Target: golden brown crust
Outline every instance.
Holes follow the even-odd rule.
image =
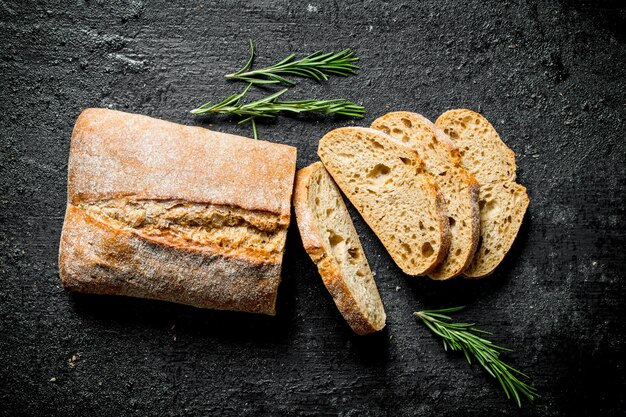
[[[281,263],[254,263],[249,260],[228,258],[190,248],[165,246],[157,242],[143,238],[131,230],[114,228],[70,205],[67,209],[61,241],[61,249],[59,257],[59,268],[62,284],[68,290],[86,293],[130,296],[175,302],[205,308],[242,311],[274,315],[277,288],[280,281]]]
[[[234,206],[249,210],[265,211],[281,215],[287,221],[289,217],[296,151],[294,147],[215,132],[203,128],[181,125],[145,116],[104,109],[85,109],[78,118],[72,134],[71,157],[68,166],[69,179],[68,188],[70,201],[73,205],[81,202],[133,196],[136,199],[182,200],[192,202]]]
[[[444,216],[438,216],[437,219],[439,226],[441,245],[436,258],[433,263],[424,273],[424,275],[428,275],[439,266],[442,261],[447,257],[450,245],[450,230],[448,218]],[[446,213],[446,208],[444,198],[434,183],[431,183],[432,192],[436,193],[436,203],[437,211],[441,213]]]
[[[87,109],[80,116],[74,129],[68,169],[68,203],[59,252],[60,277],[64,287],[73,291],[136,296],[176,302],[200,307],[274,314],[286,233],[290,216],[290,201],[295,170],[296,150],[292,147],[222,134],[195,127],[184,126],[143,116],[102,109]],[[189,210],[189,218],[207,208],[221,228],[228,228],[228,211],[235,213],[239,240],[229,246],[207,240],[212,223],[198,226],[199,239],[187,219],[157,218],[154,225],[137,227],[124,218],[112,218],[101,210],[112,207],[124,214],[129,201],[133,210],[146,205],[158,206],[173,201],[180,206],[175,212]],[[247,234],[266,228],[268,233],[276,233],[276,250],[265,251],[262,245],[248,246]],[[249,214],[252,223],[242,220],[241,213]],[[219,239],[230,238],[227,233],[218,235]],[[172,228],[172,221],[182,222]]]
[[[463,273],[471,264],[477,249],[480,238],[480,211],[478,202],[479,198],[480,187],[474,178],[474,183],[468,187],[467,192],[470,193],[470,199],[473,205],[472,209],[475,214],[471,219],[473,232],[472,237],[471,246],[469,252],[472,256],[468,256],[465,262],[458,272]]]
[[[380,330],[384,327],[384,320],[381,327],[375,327],[359,307],[356,302],[350,290],[347,286],[343,278],[340,270],[333,258],[328,255],[317,264],[318,270],[327,289],[331,295],[338,309],[346,321],[355,333],[362,335],[370,334]]]
[[[317,162],[298,170],[296,174],[293,198],[294,209],[297,223],[303,243],[305,249],[315,263],[319,262],[327,255],[323,247],[322,238],[315,222],[315,215],[308,204],[308,195],[311,176],[315,174],[317,170],[324,167],[321,162]]]
[[[296,176],[293,198],[294,209],[298,226],[305,250],[317,266],[325,286],[331,295],[338,309],[346,321],[356,334],[363,335],[379,331],[384,325],[384,319],[381,326],[376,326],[370,321],[365,313],[359,307],[351,291],[346,284],[339,265],[332,255],[327,251],[322,242],[322,237],[315,220],[315,214],[309,204],[309,191],[312,178],[319,170],[325,169],[320,161],[297,171]]]

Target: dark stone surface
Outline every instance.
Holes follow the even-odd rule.
[[[618,1],[458,1],[394,2],[178,1],[0,1],[0,415],[242,415],[439,416],[484,415],[618,415],[624,411],[625,223],[626,13]],[[532,202],[512,252],[489,280],[437,283],[403,276],[363,221],[352,211],[388,313],[387,330],[373,337],[356,338],[342,320],[303,249],[295,226],[290,229],[277,318],[207,311],[147,300],[71,295],[59,286],[56,256],[65,205],[66,169],[71,129],[80,110],[90,106],[108,107],[239,134],[249,134],[249,130],[223,119],[197,120],[185,111],[207,100],[224,96],[240,86],[227,83],[221,76],[245,62],[247,38],[256,40],[259,66],[292,52],[305,53],[320,49],[354,48],[362,59],[361,75],[320,84],[303,80],[288,97],[345,97],[364,104],[369,113],[362,126],[389,110],[415,110],[433,119],[448,108],[467,107],[484,113],[517,155],[519,181],[528,187]],[[475,321],[494,333],[494,340],[514,349],[506,358],[530,375],[543,397],[519,411],[477,366],[469,367],[460,356],[445,353],[437,340],[410,316],[413,310],[467,304],[460,318]],[[299,167],[315,161],[318,138],[346,120],[282,118],[277,123],[259,126],[262,139],[291,144],[299,148]]]

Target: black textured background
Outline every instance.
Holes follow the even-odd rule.
[[[619,1],[427,1],[423,2],[261,1],[34,1],[0,0],[0,415],[120,416],[125,415],[298,415],[384,416],[619,415],[624,411],[625,367],[625,222],[626,12]],[[389,315],[386,330],[372,337],[356,338],[343,321],[302,248],[296,227],[290,228],[277,318],[201,310],[154,301],[68,294],[60,287],[56,259],[65,205],[66,171],[71,129],[81,109],[92,106],[108,107],[245,135],[249,130],[224,119],[200,120],[186,113],[190,108],[241,88],[221,78],[245,62],[248,37],[257,41],[259,67],[291,53],[352,47],[362,59],[361,75],[320,84],[303,80],[288,97],[344,97],[364,104],[369,112],[362,126],[389,110],[415,110],[433,119],[449,108],[467,107],[485,114],[517,156],[519,182],[527,186],[532,203],[512,252],[489,280],[439,283],[404,276],[357,214],[352,211]],[[410,316],[413,310],[467,304],[460,318],[477,322],[494,333],[494,340],[515,349],[505,357],[529,375],[543,397],[519,410],[477,366],[469,367],[460,356],[444,353],[440,343]],[[282,118],[278,123],[260,126],[261,138],[298,146],[300,168],[314,161],[318,139],[329,130],[352,121]]]

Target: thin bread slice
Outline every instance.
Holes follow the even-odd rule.
[[[347,127],[333,130],[320,139],[318,154],[330,174],[380,239],[398,266],[407,274],[415,276],[429,273],[446,257],[449,245],[449,226],[442,197],[428,174],[424,172],[423,163],[415,151],[397,143],[394,139],[377,130],[357,127]]]
[[[428,274],[431,279],[444,280],[457,276],[471,263],[479,238],[478,181],[462,166],[458,149],[445,133],[435,127],[433,123],[419,114],[408,112],[393,112],[376,119],[371,126],[388,134],[399,142],[417,151],[424,163],[425,171],[431,175],[443,196],[450,225],[450,247],[447,257],[432,271]]]
[[[480,278],[488,275],[494,271],[511,247],[516,237],[529,202],[525,187],[514,182],[498,182],[486,184],[480,188],[481,242],[470,265],[464,274],[472,278]]]
[[[467,278],[480,278],[491,274],[500,263],[513,244],[529,203],[529,199],[525,188],[515,182],[516,176],[515,154],[502,141],[493,126],[480,114],[466,109],[455,109],[442,114],[436,121],[436,126],[445,132],[459,148],[463,166],[474,175],[480,184],[479,201],[481,228],[479,245],[471,264],[463,273]]]
[[[515,154],[500,138],[493,126],[481,115],[470,110],[462,109],[448,110],[438,118],[435,125],[449,135],[454,144],[459,148],[462,165],[475,176],[480,185],[495,182],[514,182],[516,178],[516,171]]]
[[[317,266],[323,281],[339,310],[352,329],[360,336],[380,330],[385,326],[386,315],[373,277],[358,236],[342,198],[340,192],[320,161],[297,171],[293,201],[298,225],[305,249]]]

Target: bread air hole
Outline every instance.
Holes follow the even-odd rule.
[[[454,227],[456,222],[456,221],[453,217],[449,217],[449,224],[450,228]]]
[[[377,180],[382,178],[380,177],[386,177],[391,171],[391,169],[387,166],[383,164],[376,164],[378,165],[374,166],[367,175],[368,178],[376,179]]]
[[[494,209],[496,205],[495,201],[493,200],[488,201],[484,200],[480,200],[479,203],[479,208],[481,212],[481,215],[486,215]]]
[[[399,139],[401,139],[404,134],[404,133],[401,129],[395,128],[393,128],[392,131],[391,135],[396,138]]]
[[[330,245],[333,247],[335,247],[345,240],[342,236],[338,235],[332,231],[330,231],[329,240]]]
[[[404,243],[401,244],[403,250],[408,254],[412,254],[412,250],[410,246],[408,244]]]
[[[412,128],[413,127],[412,123],[409,119],[405,118],[401,118],[401,122],[408,128]]]
[[[377,149],[384,149],[384,146],[377,141],[376,140],[372,140],[370,141],[373,147]]]
[[[411,165],[411,160],[408,158],[400,157],[401,162],[405,165]]]
[[[354,265],[356,265],[359,263],[360,253],[358,249],[353,247],[352,247],[347,250],[348,258],[349,262]]]
[[[422,246],[421,251],[422,255],[426,257],[427,257],[431,256],[434,252],[434,250],[432,244],[429,242],[425,242]]]

